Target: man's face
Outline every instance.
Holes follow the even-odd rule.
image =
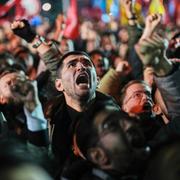
[[[95,69],[91,61],[87,56],[83,55],[70,55],[64,59],[61,72],[61,76],[60,78],[56,80],[56,87],[59,91],[63,91],[65,97],[69,97],[73,99],[79,100],[84,99],[88,99],[94,95],[97,85],[97,77]]]
[[[126,166],[129,162],[130,154],[129,156],[130,150],[127,141],[127,140],[123,131],[120,124],[120,116],[119,118],[115,112],[113,116],[112,109],[111,111],[108,110],[104,111],[103,111],[97,115],[95,119],[94,124],[98,132],[99,139],[98,146],[102,148],[105,152],[109,158],[111,162],[112,166],[111,168],[118,171],[123,168],[126,163]],[[110,116],[112,118],[107,118],[107,116],[109,116],[109,113],[112,113]]]
[[[15,72],[13,73],[9,73],[3,76],[0,80],[0,103],[3,104],[9,104],[13,103],[13,104],[15,103],[16,104],[20,103],[18,99],[13,93],[12,91],[12,87],[16,84],[17,80],[23,78],[21,77],[26,78],[24,77],[26,76],[19,73]]]
[[[106,73],[108,69],[109,63],[107,59],[102,57],[100,54],[95,54],[92,56],[92,60],[94,64],[96,69],[97,75],[99,78],[102,78],[105,73]]]
[[[151,89],[149,87],[139,83],[135,83],[131,85],[126,89],[125,95],[122,106],[122,109],[126,112],[130,114],[139,114],[145,112],[151,112],[153,104],[151,96]]]

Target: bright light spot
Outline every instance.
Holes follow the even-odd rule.
[[[49,3],[45,3],[42,5],[42,9],[45,11],[49,11],[51,8],[51,4]]]
[[[110,22],[110,18],[108,14],[102,14],[101,19],[103,22],[108,23]]]

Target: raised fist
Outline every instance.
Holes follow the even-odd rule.
[[[31,43],[34,39],[36,35],[36,34],[32,29],[28,21],[24,19],[22,20],[16,20],[11,24],[11,28],[14,33],[15,34],[28,42]]]

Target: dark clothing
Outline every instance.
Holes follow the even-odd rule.
[[[130,39],[129,37],[128,48],[129,46],[128,53],[128,61],[132,68],[132,73],[131,71],[132,79],[143,79],[143,65],[135,50],[134,46],[139,40],[142,34],[142,28],[140,26],[136,25],[130,26],[129,24],[128,28],[128,32]]]
[[[81,115],[81,113],[74,110],[66,105],[65,100],[63,95],[59,95],[54,102],[55,102],[51,107],[52,110],[50,114],[51,123],[50,121],[52,132],[51,131],[52,143],[52,149],[58,162],[60,169],[63,168],[65,161],[70,158],[71,154],[73,157],[72,144],[73,131],[78,120]],[[96,100],[101,101],[103,101],[111,104],[117,108],[119,108],[119,107],[113,99],[109,96],[103,94],[99,92],[96,92],[96,97],[93,101],[92,103],[95,104]]]
[[[48,130],[48,129],[36,131],[31,131],[27,128],[26,121],[26,117],[23,112],[20,111],[18,114],[12,113],[12,111],[3,111],[3,120],[1,120],[0,133],[0,138],[4,138],[8,139],[15,138],[24,143],[28,142],[36,146],[42,146],[46,147],[49,145]]]
[[[62,175],[61,179],[64,180],[64,179],[69,180],[137,180],[138,178],[138,176],[131,174],[133,175],[130,175],[122,174],[116,171],[110,170],[103,170],[99,168],[98,168],[93,164],[88,161],[84,160],[81,160],[77,161],[73,164],[71,166],[67,171],[67,172]]]
[[[180,115],[180,79],[179,80],[180,74],[180,66],[176,64],[173,69],[171,73],[164,77],[155,77],[155,79],[157,86],[161,93],[164,101],[166,105],[168,113],[168,116],[171,118],[169,119],[174,119],[175,117],[179,117]]]
[[[159,131],[155,134],[154,138],[150,141],[149,142],[150,147],[154,149],[160,148],[158,147],[168,142],[172,142],[178,139],[180,139],[180,117],[177,117],[173,119],[166,125],[165,125],[159,129]]]

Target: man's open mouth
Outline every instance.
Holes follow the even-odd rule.
[[[87,74],[82,74],[78,75],[78,77],[76,79],[76,84],[78,85],[85,84],[83,85],[88,84],[89,84],[89,79]]]
[[[151,104],[147,102],[147,104],[146,102],[143,106],[143,110],[146,111],[152,110],[152,108]]]

